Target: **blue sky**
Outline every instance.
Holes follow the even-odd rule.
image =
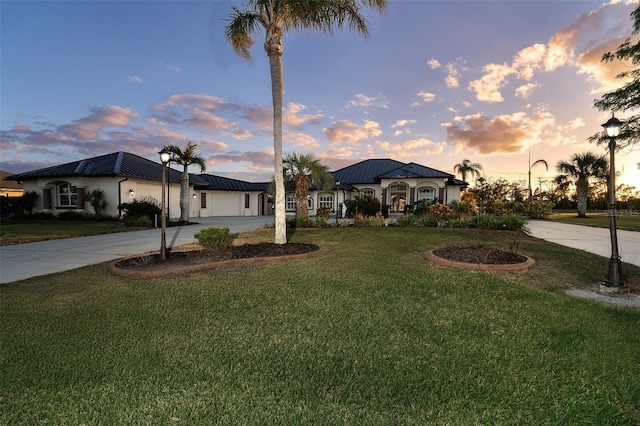
[[[594,109],[592,100],[624,83],[614,78],[624,65],[600,63],[600,57],[632,35],[630,13],[637,2],[554,1],[391,1],[388,12],[381,16],[367,12],[371,33],[368,40],[345,30],[330,38],[319,34],[287,34],[284,41],[285,124],[284,151],[312,152],[333,170],[370,158],[391,158],[405,162],[415,162],[451,173],[455,164],[466,158],[482,164],[488,177],[526,180],[530,160],[546,159],[551,169],[533,168],[534,187],[553,178],[557,161],[588,151],[603,154],[605,149],[586,142],[610,116]],[[248,63],[235,55],[222,34],[231,3],[219,1],[86,1],[1,1],[0,6],[1,70],[0,78],[1,146],[0,169],[15,173],[123,150],[158,161],[157,152],[166,144],[184,145],[192,139],[207,161],[209,173],[253,181],[268,181],[273,173],[273,144],[271,134],[271,98],[268,62],[259,36]],[[615,158],[621,182],[640,188],[640,151],[624,151]]]

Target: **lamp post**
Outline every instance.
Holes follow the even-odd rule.
[[[335,211],[336,221],[336,226],[338,226],[338,217],[339,201],[339,197],[340,183],[341,183],[339,180],[335,182],[336,184],[336,207]]]
[[[609,139],[608,147],[610,156],[609,197],[608,213],[610,221],[611,254],[607,278],[602,283],[600,287],[602,291],[619,293],[628,290],[625,285],[622,276],[621,261],[618,250],[617,230],[616,225],[617,215],[615,189],[615,167],[614,158],[616,145],[615,138],[619,135],[621,127],[623,123],[612,115],[610,119],[602,125]]]
[[[162,187],[161,220],[161,242],[160,255],[161,261],[165,261],[167,257],[166,236],[167,208],[166,204],[165,195],[165,188],[167,177],[167,164],[170,158],[170,153],[164,149],[159,153],[162,164]]]

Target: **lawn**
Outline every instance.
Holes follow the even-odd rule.
[[[139,230],[144,228],[128,227],[121,222],[111,221],[59,221],[55,220],[47,221],[28,220],[24,221],[19,221],[2,218],[0,225],[0,245],[8,245],[56,239],[77,237]]]
[[[414,228],[336,228],[291,232],[291,241],[315,243],[322,248],[306,259],[273,264],[238,265],[177,279],[130,280],[110,275],[104,264],[1,286],[1,341],[0,424],[370,424],[640,424],[640,311],[601,304],[558,294],[564,287],[593,285],[606,273],[607,259],[510,232]],[[468,272],[431,266],[423,257],[426,250],[443,245],[481,243],[534,256],[537,265],[525,273]],[[627,283],[640,287],[640,268],[624,264]],[[251,241],[270,240],[273,230],[263,230],[240,237]]]
[[[574,224],[606,228],[610,227],[610,219],[602,212],[589,212],[588,210],[586,217],[582,218],[577,215],[577,212],[573,211],[574,212],[561,212],[550,214],[549,220]],[[618,216],[616,219],[616,227],[619,229],[634,231],[640,231],[640,216]]]

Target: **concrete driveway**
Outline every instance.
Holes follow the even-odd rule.
[[[532,236],[551,242],[597,254],[604,257],[610,258],[611,254],[611,247],[610,232],[608,228],[599,228],[548,221],[534,220],[529,220],[526,225],[530,230]],[[622,261],[628,263],[633,264],[640,267],[640,232],[617,230],[619,253]]]
[[[69,270],[84,266],[105,262],[127,256],[146,252],[159,250],[161,237],[161,229],[146,230],[46,241],[0,247],[0,285],[28,278]],[[231,233],[240,233],[263,228],[266,224],[273,225],[274,216],[258,216],[256,217],[233,217],[193,218],[198,224],[166,228],[167,248],[196,242],[194,235],[202,229],[212,226],[229,228]]]

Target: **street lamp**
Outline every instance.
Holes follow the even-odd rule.
[[[608,147],[610,156],[609,197],[608,213],[610,221],[611,254],[607,278],[602,283],[600,287],[601,291],[617,293],[628,291],[623,280],[622,275],[621,260],[619,256],[616,225],[617,215],[615,189],[615,168],[614,157],[616,145],[615,138],[620,134],[620,130],[623,123],[612,115],[610,119],[602,125],[609,139]]]
[[[336,221],[336,226],[338,226],[338,219],[339,199],[339,194],[340,186],[341,182],[339,180],[335,182],[336,184],[336,207],[335,211]]]
[[[166,235],[167,209],[166,203],[165,196],[165,187],[167,178],[166,174],[168,169],[167,164],[170,159],[170,153],[164,149],[159,152],[159,153],[162,164],[162,186],[161,221],[161,241],[160,256],[162,262],[167,258]]]

